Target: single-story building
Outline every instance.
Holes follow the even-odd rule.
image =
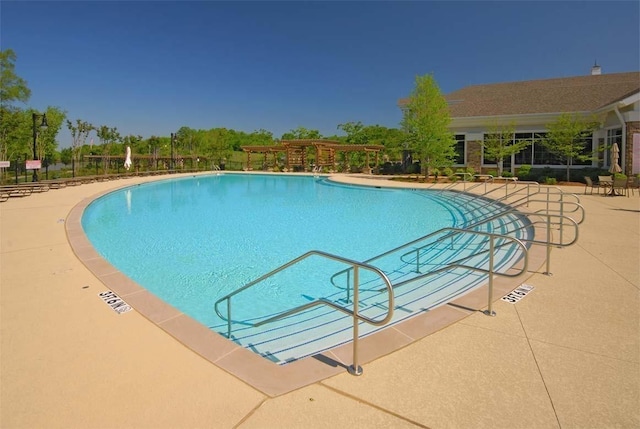
[[[495,160],[485,159],[481,145],[491,124],[515,125],[515,139],[532,141],[531,145],[504,161],[504,169],[513,173],[521,165],[530,165],[534,168],[549,167],[558,168],[565,163],[549,152],[540,144],[535,142],[547,131],[547,125],[556,121],[562,113],[572,113],[582,115],[586,118],[594,116],[600,120],[600,126],[585,143],[585,152],[597,154],[597,158],[586,161],[574,161],[573,168],[592,167],[608,168],[610,164],[609,148],[617,142],[620,149],[620,164],[624,173],[628,175],[640,173],[640,72],[602,74],[600,66],[594,65],[590,75],[572,77],[468,86],[444,96],[448,103],[452,120],[450,127],[456,138],[458,158],[455,167],[470,167],[477,171],[496,169]],[[406,100],[400,100],[400,106],[405,104]]]

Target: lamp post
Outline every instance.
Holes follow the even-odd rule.
[[[33,159],[38,160],[36,143],[37,139],[37,132],[38,128],[36,125],[36,123],[38,116],[42,116],[42,121],[39,127],[45,128],[48,126],[46,118],[46,114],[39,115],[39,113],[32,113],[33,127]],[[32,181],[37,183],[38,179],[38,169],[34,168],[33,171],[33,176]]]

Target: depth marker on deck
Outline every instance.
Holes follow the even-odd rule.
[[[514,304],[526,296],[530,292],[534,289],[534,286],[529,285],[523,284],[508,294],[502,297],[501,300],[507,302]]]
[[[121,314],[132,310],[132,307],[130,306],[113,292],[109,290],[98,294],[100,298],[116,312],[116,313]]]

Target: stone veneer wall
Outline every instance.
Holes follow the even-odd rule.
[[[633,154],[633,133],[640,133],[640,122],[635,122],[626,122],[626,135],[625,158],[625,163],[623,171],[627,176],[632,176]]]
[[[466,166],[475,170],[477,174],[481,173],[482,151],[482,142],[478,141],[467,141],[467,155]]]

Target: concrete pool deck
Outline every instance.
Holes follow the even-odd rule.
[[[477,312],[395,352],[363,365],[365,374],[356,378],[344,372],[276,397],[261,392],[196,354],[136,311],[117,315],[96,296],[108,288],[76,258],[67,238],[65,223],[74,206],[101,192],[147,180],[139,178],[69,187],[23,198],[13,198],[0,205],[0,292],[1,365],[0,428],[217,427],[265,428],[328,427],[452,427],[567,428],[638,427],[640,423],[640,244],[640,198],[581,195],[584,188],[564,187],[564,191],[578,193],[587,214],[576,246],[552,250],[551,276],[536,273],[525,282],[536,288],[516,305],[500,301],[493,304],[498,316],[490,318]]]

